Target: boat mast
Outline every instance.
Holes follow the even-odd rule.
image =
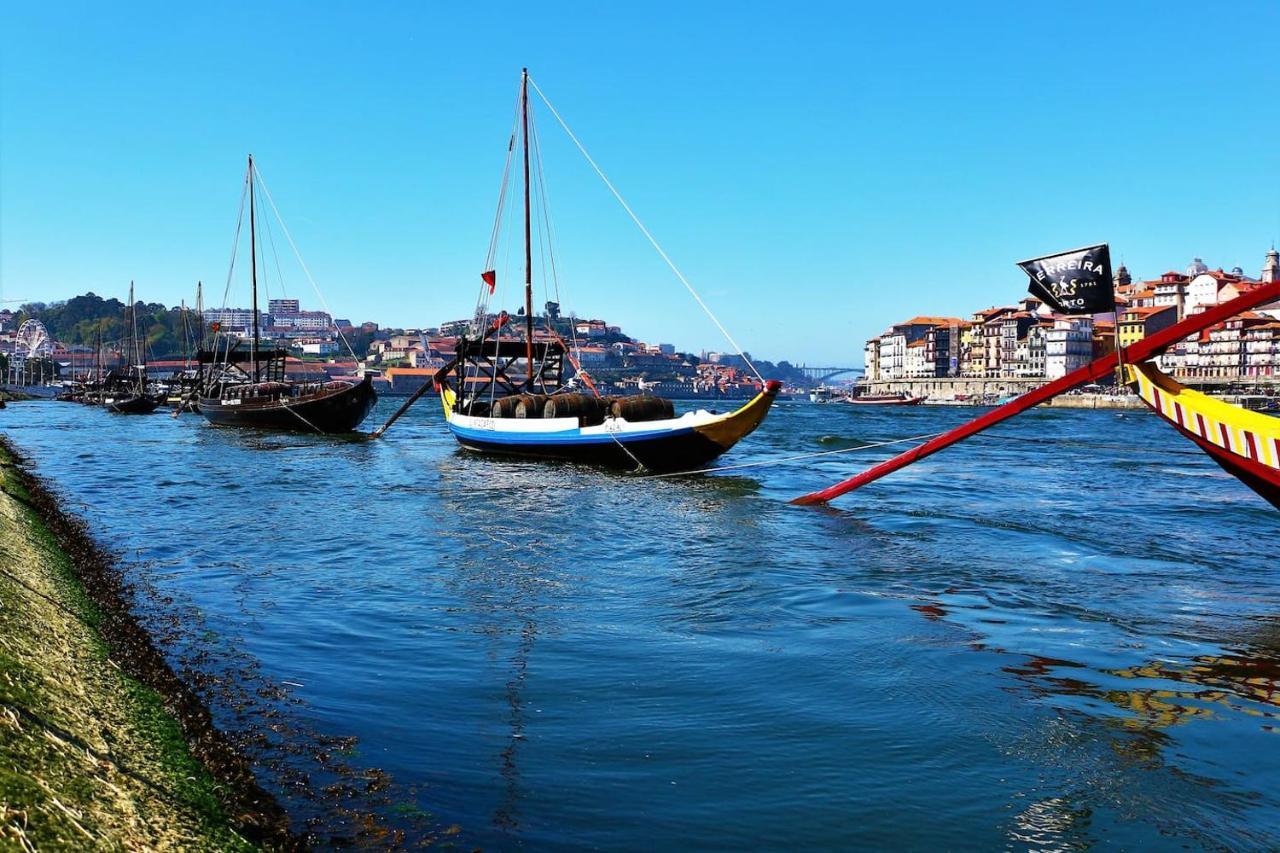
[[[524,208],[524,225],[526,268],[526,282],[525,295],[527,382],[528,389],[532,391],[534,386],[532,283],[530,200],[529,122],[528,117],[528,75],[526,67],[522,71],[521,106],[522,110],[523,140]]]
[[[136,311],[136,306],[134,292],[134,283],[131,279],[129,300],[130,310],[130,340],[129,367],[131,373],[136,373],[140,360],[140,349],[137,332]]]
[[[259,312],[256,273],[256,238],[254,188],[253,159],[251,153],[248,158],[249,200],[251,226],[250,230],[251,248],[251,274],[253,306],[252,310],[253,332],[253,348],[252,359],[254,384],[259,381]]]

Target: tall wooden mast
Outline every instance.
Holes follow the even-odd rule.
[[[525,309],[527,377],[527,387],[532,392],[534,385],[533,335],[531,234],[530,199],[529,121],[528,116],[528,77],[527,68],[523,68],[522,73],[521,102],[523,135],[524,213],[524,225],[526,268]]]
[[[253,351],[252,356],[253,380],[256,384],[259,380],[259,315],[258,296],[256,276],[256,235],[254,189],[253,159],[251,153],[248,158],[249,202],[250,210],[251,270],[252,292]]]
[[[131,369],[130,372],[136,375],[138,366],[141,361],[141,355],[139,341],[137,332],[136,307],[134,292],[134,283],[131,279],[129,296],[130,314],[130,350],[128,362]]]

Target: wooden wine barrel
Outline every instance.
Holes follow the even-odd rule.
[[[520,395],[513,395],[497,399],[493,402],[490,416],[494,418],[510,418],[515,416],[516,408],[519,402]]]
[[[543,411],[543,418],[558,418],[577,417],[581,427],[601,424],[608,411],[608,401],[586,394],[570,393],[555,395],[547,398]]]
[[[647,395],[638,395],[618,398],[613,401],[610,408],[611,415],[616,418],[621,418],[631,422],[637,422],[661,420],[674,418],[674,407],[670,400],[663,398]]]
[[[549,399],[547,395],[533,394],[523,394],[518,397],[514,412],[514,418],[541,418],[546,405]]]

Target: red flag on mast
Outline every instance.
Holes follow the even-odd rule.
[[[494,294],[496,287],[496,272],[494,269],[481,273],[482,281],[489,286],[490,295]]]

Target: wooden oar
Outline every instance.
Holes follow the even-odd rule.
[[[829,488],[796,498],[790,503],[804,505],[824,503],[909,465],[1067,391],[1106,375],[1115,369],[1115,356],[1107,355],[1054,381],[1033,390],[998,408]],[[1266,302],[1280,298],[1280,280],[1263,285],[1228,302],[1190,316],[1171,326],[1124,348],[1120,355],[1125,363],[1140,362],[1159,354],[1178,341],[1213,325]]]

